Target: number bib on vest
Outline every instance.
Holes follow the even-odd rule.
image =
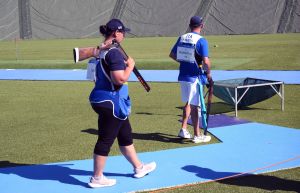
[[[180,62],[184,62],[195,63],[195,46],[197,42],[201,37],[200,35],[192,33],[188,33],[183,35],[180,37],[180,40],[177,47],[177,56],[176,60]]]
[[[191,62],[191,63],[195,61],[195,53],[194,55],[195,49],[192,47],[188,47],[178,46],[177,49],[177,59],[178,61],[187,62]]]

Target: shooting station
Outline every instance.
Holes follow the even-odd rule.
[[[251,78],[239,78],[237,79],[222,80],[214,82],[214,95],[229,104],[234,105],[235,109],[235,116],[238,117],[238,108],[243,107],[249,106],[256,103],[263,101],[277,94],[281,99],[281,110],[284,111],[284,83],[281,81],[276,81],[259,79]]]
[[[56,0],[0,0],[0,183],[1,193],[133,193],[176,193],[195,192],[199,193],[256,192],[300,192],[300,24],[300,0],[172,0],[167,1],[151,0]],[[199,69],[195,68],[199,63],[210,76],[198,77]],[[190,108],[182,93],[193,96]],[[199,82],[197,90],[189,88],[193,81]],[[111,19],[119,19],[124,26],[115,21],[112,25],[106,25]],[[201,55],[201,62],[194,63],[197,55]],[[180,85],[179,80],[185,80],[187,86]],[[190,22],[193,16],[203,17],[195,20]],[[198,27],[196,31],[191,35],[192,27]],[[178,59],[187,60],[179,65]],[[98,164],[97,158],[106,165]],[[179,79],[180,71],[185,77]],[[152,161],[158,166],[153,168]]]

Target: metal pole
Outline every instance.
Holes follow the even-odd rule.
[[[237,104],[238,106],[237,97],[237,87],[235,87],[235,117],[237,117],[238,116],[237,111]]]
[[[282,83],[281,92],[281,97],[282,95],[281,100],[281,110],[284,111],[284,83]]]
[[[18,54],[19,50],[18,45],[18,41],[16,37],[15,40],[15,57],[17,62],[19,59],[19,52]]]
[[[31,24],[30,7],[30,0],[18,0],[19,16],[19,24],[20,38],[23,39],[31,39],[32,37],[32,28]]]

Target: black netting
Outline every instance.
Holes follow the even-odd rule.
[[[238,104],[239,107],[249,106],[256,103],[263,101],[275,95],[277,90],[277,92],[279,92],[281,84],[276,84],[272,85],[273,89],[270,85],[263,86],[259,86],[259,85],[267,83],[274,83],[277,81],[266,80],[251,78],[241,78],[239,79],[235,79],[219,81],[216,81],[214,85],[214,95],[229,104],[234,105],[235,105],[235,89],[239,86],[249,86],[248,90],[244,96],[243,95],[245,92],[247,88],[238,88],[237,91],[237,99],[240,99],[242,95],[243,96],[240,102]],[[254,87],[250,87],[251,85]]]
[[[203,31],[204,35],[217,34],[244,34],[267,33],[279,33],[300,32],[300,0],[232,0],[228,1],[222,0],[174,0],[170,1],[152,0],[87,0],[83,1],[65,0],[61,1],[51,0],[0,0],[0,40],[12,39],[20,37],[24,39],[31,38],[39,38],[43,39],[54,38],[76,38],[95,37],[99,36],[98,28],[100,24],[105,24],[110,18],[119,18],[132,30],[132,34],[136,36],[177,36],[186,32],[188,28],[189,20],[193,15],[198,15],[203,17],[205,22],[205,27]]]

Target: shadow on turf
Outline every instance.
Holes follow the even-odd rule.
[[[215,102],[217,103],[212,103],[211,106],[211,110],[210,114],[221,114],[226,113],[235,112],[235,109],[233,105],[228,104],[224,102]],[[238,107],[238,110],[253,110],[257,109],[262,110],[270,110],[268,109],[261,108],[245,107]],[[177,107],[175,108],[183,110],[183,107]]]
[[[154,133],[132,133],[132,135],[133,139],[144,140],[150,140],[162,142],[167,143],[176,143],[185,144],[190,143],[190,140],[184,139],[179,138],[178,136],[167,134],[156,132]],[[98,130],[93,128],[89,128],[87,129],[81,131],[89,134],[98,135]]]
[[[142,112],[137,112],[134,114],[141,115],[150,115],[148,116],[155,115],[174,115],[172,114],[160,114],[156,113]]]
[[[86,133],[87,133],[95,135],[98,135],[98,129],[90,128],[80,131]]]
[[[0,168],[9,167],[25,166],[29,165],[29,164],[15,163],[13,163],[9,161],[0,161]]]
[[[232,178],[216,181],[219,183],[230,185],[240,186],[244,186],[267,190],[270,191],[282,190],[283,191],[292,191],[299,192],[300,188],[300,184],[299,181],[289,180],[280,178],[273,176],[263,175],[259,175],[247,174],[239,175],[241,173],[227,172],[220,172],[207,168],[203,168],[198,166],[192,165],[188,165],[181,168],[184,170],[193,173],[200,178],[205,179],[214,180],[226,177],[232,177]],[[238,177],[234,177],[232,176],[237,176],[238,175]]]
[[[228,104],[223,102],[215,102],[217,103],[212,103],[211,106],[211,110],[210,114],[219,114],[224,113],[233,112],[235,111],[234,106]],[[183,106],[179,106],[181,107],[177,107],[175,108],[179,109],[183,110]]]
[[[132,133],[132,135],[134,139],[145,140],[149,140],[162,142],[167,143],[176,143],[185,144],[190,143],[190,140],[179,138],[178,136],[172,135],[156,132],[154,133]]]
[[[0,168],[0,174],[5,174],[9,175],[13,174],[27,179],[34,180],[46,180],[57,181],[61,183],[86,187],[88,187],[87,184],[89,177],[93,175],[93,171],[89,171],[71,168],[75,164],[64,164],[42,165],[38,165],[22,164],[12,163],[8,161],[0,161],[0,165],[8,167],[9,168]],[[109,176],[118,176],[133,177],[133,175],[131,174],[109,173],[105,172],[104,175]],[[86,176],[86,182],[83,182],[72,176]],[[23,167],[16,167],[18,166],[25,166]]]

